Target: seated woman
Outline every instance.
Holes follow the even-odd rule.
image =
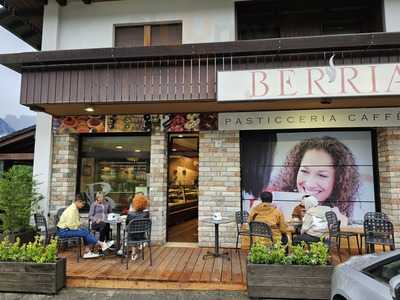
[[[142,193],[138,193],[132,198],[130,210],[127,217],[126,222],[128,225],[131,221],[136,220],[145,219],[149,218],[149,213],[147,209],[148,207],[148,200]],[[132,247],[132,251],[131,258],[132,260],[136,260],[138,257],[138,250],[142,250],[142,246],[141,245],[137,247]],[[141,240],[144,239],[143,234],[132,234],[129,236],[129,240],[133,241],[137,240]]]
[[[96,201],[91,204],[88,217],[91,222],[91,229],[99,232],[100,234],[99,241],[105,241],[106,237],[108,237],[110,225],[104,222],[107,218],[107,214],[112,212],[111,206],[105,199],[103,192],[96,192]]]
[[[320,241],[328,232],[328,225],[325,213],[331,210],[331,208],[324,206],[320,206],[317,198],[313,196],[306,195],[304,198],[304,204],[306,211],[303,219],[303,223],[301,229],[301,234],[295,237],[292,244],[300,244],[303,240],[307,243],[316,242]]]

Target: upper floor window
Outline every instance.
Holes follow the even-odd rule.
[[[287,0],[266,0],[262,1],[241,1],[236,3],[236,14],[237,40],[259,39],[289,37],[355,33],[378,32],[383,31],[383,15],[382,0],[339,0],[331,1],[309,0],[305,1]]]
[[[132,47],[149,46],[172,45],[178,45],[182,44],[182,23],[174,23],[172,24],[161,24],[149,25],[115,26],[115,47]]]

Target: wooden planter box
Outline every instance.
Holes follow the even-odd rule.
[[[247,263],[247,290],[249,298],[262,298],[285,299],[330,299],[330,294],[331,277],[334,267],[329,265],[320,266],[300,265],[277,265],[255,264]]]
[[[56,263],[43,263],[20,262],[0,262],[0,292],[16,292],[50,294],[55,294],[65,286],[66,278],[66,258],[59,258]]]

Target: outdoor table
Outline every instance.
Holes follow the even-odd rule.
[[[358,250],[359,254],[362,254],[362,240],[364,232],[364,230],[362,226],[352,226],[348,225],[350,226],[341,226],[340,229],[341,232],[351,233],[356,235],[357,242],[358,246]]]
[[[204,259],[208,257],[219,257],[223,258],[225,257],[229,260],[230,260],[229,253],[227,252],[220,253],[219,248],[219,225],[221,224],[225,224],[229,223],[234,222],[234,221],[228,218],[223,218],[220,220],[216,220],[212,218],[203,219],[204,222],[214,224],[215,228],[215,237],[214,252],[209,251],[203,256],[203,260]]]
[[[115,225],[115,223],[117,228],[116,239],[116,250],[119,250],[121,245],[121,225],[123,221],[123,219],[121,217],[114,220],[105,220],[104,222],[109,224],[111,225]]]

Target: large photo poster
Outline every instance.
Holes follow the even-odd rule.
[[[259,196],[262,191],[269,191],[273,193],[273,202],[284,214],[286,219],[290,219],[294,208],[298,205],[303,195],[313,195],[318,199],[320,204],[332,207],[342,221],[342,225],[361,224],[365,213],[369,211],[375,211],[375,201],[372,144],[370,131],[330,131],[277,133],[258,131],[256,132],[241,132],[242,203],[243,210],[249,211],[253,206],[259,203]]]

